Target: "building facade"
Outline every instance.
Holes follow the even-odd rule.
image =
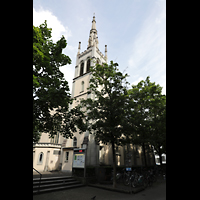
[[[74,134],[73,139],[67,139],[63,137],[58,133],[53,139],[49,139],[48,134],[42,133],[41,137],[38,143],[33,145],[33,167],[39,171],[46,171],[59,170],[70,173],[72,172],[74,158],[75,158],[74,154],[75,150],[80,149],[80,153],[83,149],[85,153],[86,162],[86,166],[91,166],[95,167],[101,165],[112,165],[112,150],[111,145],[97,144],[95,142],[94,134],[89,134],[88,130],[84,134],[79,134],[79,131]],[[72,87],[72,97],[74,100],[70,108],[70,109],[76,107],[82,99],[94,98],[94,93],[87,94],[87,90],[91,76],[90,70],[90,66],[93,66],[96,62],[100,64],[107,63],[107,45],[105,45],[105,49],[104,54],[99,50],[98,45],[99,44],[96,26],[95,16],[93,16],[92,25],[89,35],[88,43],[86,51],[80,52],[81,48],[81,42],[79,42],[74,77]],[[144,160],[141,147],[134,145],[123,146],[116,147],[116,158],[118,166],[140,166],[144,165]],[[155,165],[155,159],[151,147],[146,147],[147,163],[149,165]]]

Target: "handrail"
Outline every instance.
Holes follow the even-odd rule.
[[[38,191],[39,193],[40,187],[40,186],[42,174],[34,168],[33,168],[36,172],[40,174],[39,186]]]

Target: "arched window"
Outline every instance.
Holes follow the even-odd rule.
[[[81,63],[80,72],[80,76],[83,75],[84,63]]]
[[[73,142],[73,147],[77,147],[77,139],[78,138],[74,137]]]
[[[85,91],[84,90],[84,81],[82,81],[81,84],[81,92]]]
[[[98,57],[96,62],[98,63],[96,64],[100,64],[100,61]]]
[[[43,156],[44,158],[43,154],[44,156],[43,152],[40,152],[38,159],[38,164],[42,164],[43,162]]]
[[[87,62],[87,72],[91,71],[90,70],[90,59],[88,59]]]

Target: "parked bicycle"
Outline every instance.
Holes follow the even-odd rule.
[[[146,188],[148,184],[147,179],[145,179],[144,175],[137,173],[134,169],[133,176],[134,178],[132,182],[131,181],[131,186],[133,187],[144,186],[142,187]]]
[[[153,169],[150,170],[141,172],[143,173],[144,177],[145,178],[147,182],[147,186],[152,186],[153,183],[157,181],[157,177],[154,171],[153,170]]]
[[[123,181],[124,185],[128,186],[131,182],[133,179],[133,177],[131,173],[131,168],[127,168],[125,169],[124,167],[123,172]]]
[[[157,178],[153,170],[142,170],[141,173],[138,173],[134,168],[133,172],[131,168],[124,168],[123,167],[122,172],[123,173],[117,172],[116,177],[116,181],[119,182],[121,180],[123,180],[124,185],[128,186],[130,185],[135,188],[135,187],[142,186],[145,188],[148,186],[152,186],[153,182],[156,182]],[[112,175],[111,180],[113,180],[113,172],[112,170]]]
[[[123,173],[117,172],[116,175],[116,181],[119,182],[120,182],[121,179],[122,181],[123,177]],[[111,181],[113,181],[113,171],[112,169],[111,177]],[[125,169],[121,170],[124,171],[124,170]]]

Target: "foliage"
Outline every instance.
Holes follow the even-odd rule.
[[[161,94],[163,88],[150,81],[149,75],[145,81],[140,81],[137,85],[133,85],[131,89],[128,92],[130,101],[129,104],[130,109],[128,109],[129,125],[129,131],[132,127],[132,132],[130,132],[130,137],[133,144],[137,144],[142,145],[145,161],[146,166],[145,145],[153,145],[156,150],[160,149],[161,146],[165,147],[165,141],[166,135],[165,131],[166,129],[166,122],[165,124],[166,116],[165,118],[166,110],[166,96]]]
[[[51,38],[51,29],[47,27],[46,19],[45,22],[38,27],[33,26],[33,141],[36,142],[39,140],[41,132],[49,133],[50,137],[54,137],[58,131],[66,137],[72,137],[72,132],[75,131],[74,121],[79,120],[81,116],[79,108],[75,109],[70,112],[68,112],[69,103],[72,103],[71,94],[70,96],[68,82],[64,78],[64,74],[60,71],[59,67],[69,64],[71,64],[71,60],[69,57],[62,53],[63,49],[68,45],[64,36],[54,44]],[[78,112],[80,115],[76,116]]]
[[[105,144],[109,143],[112,145],[114,174],[116,173],[115,145],[121,145],[122,143],[123,126],[124,118],[124,107],[125,105],[127,92],[126,87],[127,82],[126,81],[127,74],[123,75],[117,68],[118,64],[111,61],[110,65],[103,63],[102,65],[98,64],[92,66],[90,70],[92,74],[92,79],[91,77],[90,82],[89,93],[96,95],[94,99],[90,98],[82,101],[82,106],[85,106],[87,110],[85,113],[85,117],[87,120],[87,128],[89,132],[94,134],[96,142],[101,142]],[[116,185],[115,175],[113,184],[114,188]]]

